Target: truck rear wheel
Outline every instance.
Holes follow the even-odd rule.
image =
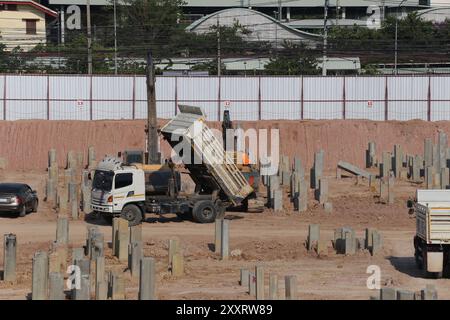
[[[129,226],[134,226],[139,225],[142,221],[142,212],[140,208],[136,205],[132,204],[128,204],[130,205],[127,205],[123,208],[121,213],[121,217],[129,222]]]
[[[203,200],[205,201],[200,201],[196,202],[192,210],[193,220],[199,223],[210,223],[214,222],[217,216],[218,211],[216,207],[212,201],[208,200]]]

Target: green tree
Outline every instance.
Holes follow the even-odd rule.
[[[284,47],[275,58],[271,59],[265,68],[265,72],[270,75],[315,75],[320,73],[320,69],[317,66],[317,62],[314,51],[307,48],[303,45],[293,43],[285,42]]]

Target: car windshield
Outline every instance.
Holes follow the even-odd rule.
[[[114,174],[114,172],[110,171],[106,171],[96,170],[95,173],[93,183],[93,188],[105,191],[111,191]]]

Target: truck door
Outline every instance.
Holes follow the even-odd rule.
[[[130,173],[119,173],[115,175],[114,182],[114,211],[121,211],[124,206],[129,202],[133,202],[135,193],[133,182],[133,173],[129,172]]]

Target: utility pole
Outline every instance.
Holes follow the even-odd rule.
[[[61,7],[60,13],[60,17],[61,35],[61,44],[64,44],[65,42],[65,11],[63,7]]]
[[[147,160],[147,164],[160,164],[160,155],[158,152],[158,144],[157,121],[156,103],[155,88],[155,72],[152,54],[149,50],[147,57],[147,68],[146,72],[147,84],[147,149],[148,155]]]
[[[336,0],[336,21],[335,25],[338,26],[339,20],[339,13],[340,9],[339,11],[340,5],[339,7],[340,1],[338,0]]]
[[[117,47],[117,19],[116,4],[116,0],[114,0],[113,5],[114,3],[114,50],[115,56],[114,54],[115,60],[115,73],[117,76],[118,72],[118,66]]]
[[[91,17],[90,4],[90,0],[87,0],[87,26],[87,35],[88,55],[88,74],[91,75],[93,71],[92,60],[92,43],[91,24]]]
[[[220,29],[220,25],[219,16],[217,16],[217,64],[218,62],[217,69],[218,69],[217,74],[220,78],[221,74],[221,48]]]
[[[278,19],[281,23],[282,17],[282,1],[280,0],[278,0]]]
[[[401,6],[406,0],[402,0],[396,10],[396,14],[395,31],[395,52],[394,65],[394,69],[395,75],[398,75],[398,70],[397,66],[398,62],[398,19],[399,9]]]
[[[322,75],[325,76],[327,75],[327,69],[326,65],[327,61],[327,47],[328,27],[328,21],[327,23],[328,18],[328,14],[329,0],[325,0],[324,9],[324,29],[323,48],[323,58]]]

